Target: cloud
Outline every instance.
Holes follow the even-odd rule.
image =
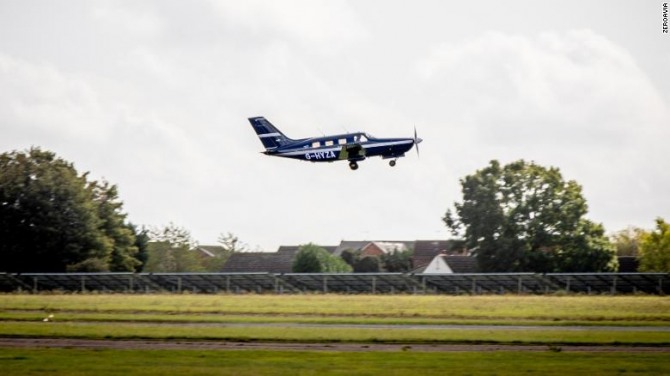
[[[258,216],[278,217],[277,199],[283,195],[288,211],[315,204],[313,200],[296,200],[304,191],[279,188],[272,182],[307,178],[298,164],[258,164],[260,144],[246,122],[246,116],[269,115],[298,137],[319,133],[310,120],[326,118],[318,110],[330,107],[328,101],[341,99],[331,86],[338,78],[326,79],[318,70],[318,61],[354,42],[365,33],[347,2],[305,2],[269,3],[203,2],[180,7],[110,1],[86,7],[80,18],[68,19],[73,10],[64,8],[54,14],[54,23],[68,23],[71,28],[41,36],[40,46],[63,45],[58,53],[39,47],[32,49],[12,49],[0,57],[0,117],[3,129],[0,145],[6,150],[40,145],[75,163],[80,171],[91,170],[94,177],[104,176],[118,186],[132,221],[156,225],[171,221],[189,227],[198,238],[211,242],[220,231],[239,231],[251,243],[267,243],[272,236],[286,233],[285,228],[259,234]],[[79,40],[77,24],[87,29],[84,46],[66,42]],[[25,18],[36,28],[40,28],[39,16]]]
[[[83,76],[66,72],[52,65],[29,62],[6,55],[0,55],[0,122],[3,136],[0,142],[3,151],[28,148],[33,145],[51,150],[67,160],[74,162],[80,172],[91,171],[94,179],[104,177],[121,187],[121,193],[145,212],[156,212],[156,207],[147,209],[145,198],[159,191],[175,196],[170,190],[182,190],[186,181],[198,184],[212,167],[196,140],[187,133],[189,129],[169,119],[169,113],[145,108],[132,94],[124,98],[124,94],[137,91],[134,84],[114,84],[103,78]],[[157,215],[150,214],[148,218],[154,221]]]
[[[127,2],[111,1],[102,1],[91,8],[92,20],[100,27],[119,36],[119,34],[124,34],[126,38],[138,38],[142,40],[151,40],[159,37],[164,33],[166,25],[164,20],[147,4],[133,4],[133,7],[129,7]]]
[[[3,133],[19,135],[25,133],[45,139],[59,138],[64,139],[102,139],[108,134],[109,124],[105,121],[102,107],[94,89],[83,80],[69,78],[52,65],[27,62],[4,54],[0,54],[0,88],[0,116],[3,120]]]
[[[272,41],[290,41],[304,47],[310,47],[322,52],[333,52],[348,44],[367,37],[367,32],[346,0],[323,1],[303,0],[274,1],[254,0],[244,2],[211,0],[212,6],[229,28],[234,29],[240,39],[244,40],[251,36],[266,38]]]
[[[420,63],[417,69],[426,83],[434,88],[445,87],[436,94],[449,105],[464,106],[470,112],[462,114],[476,115],[478,135],[485,141],[498,144],[508,142],[517,144],[519,137],[533,145],[556,144],[560,142],[582,143],[588,147],[624,145],[630,142],[631,130],[658,126],[659,116],[665,105],[656,91],[628,53],[608,40],[589,31],[574,31],[566,33],[544,33],[535,38],[515,36],[493,32],[459,45],[445,45],[435,48],[427,59]]]
[[[535,35],[467,30],[447,44],[427,45],[450,28],[436,23],[430,38],[409,23],[396,27],[403,14],[370,22],[375,9],[343,1],[210,1],[188,3],[107,1],[59,4],[46,13],[18,7],[0,22],[0,121],[2,151],[39,145],[116,184],[132,221],[155,226],[172,222],[188,228],[200,242],[214,242],[219,233],[231,231],[248,243],[271,250],[280,243],[319,242],[335,243],[342,238],[445,238],[448,234],[440,219],[449,204],[460,197],[458,180],[496,158],[504,162],[521,158],[559,167],[566,177],[582,183],[597,220],[614,218],[611,228],[648,222],[670,205],[664,198],[670,186],[663,161],[667,160],[667,105],[629,52],[594,31],[553,31]],[[383,137],[410,136],[415,124],[422,139],[420,161],[413,152],[392,169],[380,159],[367,160],[354,174],[343,163],[315,164],[265,157],[246,117],[264,115],[294,138],[361,130]],[[417,40],[410,48],[396,39],[401,31],[405,40]]]
[[[654,197],[663,197],[662,191],[670,189],[670,180],[665,173],[649,162],[668,155],[665,143],[669,134],[667,124],[668,106],[629,52],[602,36],[588,30],[562,32],[545,32],[533,37],[491,32],[465,41],[437,46],[423,59],[416,64],[415,73],[422,81],[430,98],[426,106],[445,108],[457,140],[454,144],[461,158],[470,160],[499,159],[506,161],[522,158],[560,167],[567,179],[575,179],[584,186],[594,215],[602,220],[609,217],[611,226],[625,226],[624,221],[638,222],[642,213],[668,214],[658,210],[658,202],[644,199],[642,195],[653,193]]]

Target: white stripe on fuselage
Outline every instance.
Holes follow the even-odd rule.
[[[329,147],[323,148],[304,148],[292,150],[284,152],[280,152],[276,155],[285,156],[291,156],[317,152],[323,152],[338,151],[342,149],[343,144],[342,146]],[[362,148],[366,149],[374,147],[380,147],[398,145],[406,144],[415,142],[412,140],[400,140],[402,141],[382,142],[374,142],[370,143],[360,144]]]
[[[276,133],[270,133],[258,135],[261,138],[273,137],[280,136],[280,133]]]

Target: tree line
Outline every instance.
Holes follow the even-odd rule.
[[[231,254],[246,250],[246,246],[233,233],[222,234],[212,256],[200,257],[194,251],[196,244],[186,229],[170,224],[161,228],[139,227],[129,222],[116,186],[108,182],[89,179],[89,172],[79,173],[71,162],[65,161],[52,152],[33,147],[28,150],[0,153],[0,272],[81,272],[106,271],[119,272],[138,271],[161,272],[192,271],[219,271]],[[449,208],[442,219],[446,226],[477,260],[482,272],[594,272],[617,271],[617,255],[630,255],[639,258],[640,271],[670,271],[670,225],[659,217],[653,230],[627,229],[607,237],[603,226],[586,218],[588,206],[580,185],[573,180],[565,181],[557,167],[548,168],[521,160],[504,165],[494,160],[487,166],[460,180],[463,197]],[[362,256],[358,250],[346,250],[340,258],[315,245],[307,244],[300,248],[293,266],[295,272],[391,272],[412,270],[411,250],[399,251],[380,256]]]

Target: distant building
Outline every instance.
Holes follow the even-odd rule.
[[[339,246],[337,246],[332,254],[340,257],[345,250],[356,251],[360,251],[362,257],[367,256],[379,256],[383,254],[391,253],[396,250],[403,251],[414,248],[414,241],[382,240],[374,240],[352,241],[342,240]]]
[[[394,252],[399,252],[406,251],[411,248],[407,244],[407,242],[398,242],[378,241],[367,243],[362,249],[361,247],[361,257],[370,256],[380,256],[386,254],[390,254]]]
[[[232,254],[228,259],[220,272],[233,273],[250,273],[254,272],[277,273],[291,273],[294,260],[300,246],[280,246],[277,252],[237,252]],[[331,253],[335,251],[336,246],[321,246]]]
[[[415,272],[429,274],[441,274],[464,273],[478,273],[479,270],[476,258],[471,256],[453,255],[447,255],[441,254],[434,257],[428,265],[422,269],[416,269]]]
[[[247,273],[258,272],[281,273],[291,273],[294,253],[278,253],[256,252],[238,252],[232,254],[225,263],[221,271],[229,273]]]
[[[437,255],[458,256],[469,256],[465,260],[474,260],[465,249],[463,240],[419,240],[415,241],[399,240],[366,240],[358,241],[342,240],[338,246],[320,246],[335,256],[341,257],[345,250],[360,252],[361,256],[379,256],[397,251],[413,250],[412,257],[412,265],[418,270],[425,270],[428,265]],[[244,273],[255,272],[288,273],[292,272],[292,265],[300,246],[280,246],[276,253],[262,252],[239,252],[232,254],[223,267],[221,272],[235,272]],[[459,273],[472,271],[460,271],[465,269],[469,270],[473,268],[459,265],[467,263],[454,258],[448,261],[449,268],[454,272]]]
[[[204,258],[211,258],[216,257],[224,253],[225,250],[224,247],[217,245],[200,245],[193,249],[199,257]]]
[[[412,260],[414,268],[419,269],[427,267],[436,256],[441,255],[455,255],[466,256],[468,253],[462,240],[418,240],[414,242],[414,250]]]

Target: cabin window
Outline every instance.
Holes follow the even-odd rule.
[[[315,148],[321,147],[320,146],[320,142],[318,141],[316,141],[312,143],[312,147]]]
[[[325,146],[332,146],[334,145],[334,141],[333,140],[329,140],[325,142]]]
[[[366,136],[361,134],[362,135],[358,135],[355,137],[355,141],[358,142],[366,142],[367,140]]]
[[[347,142],[346,138],[341,138],[343,139],[339,139],[338,142],[339,145],[346,145],[347,143]]]

